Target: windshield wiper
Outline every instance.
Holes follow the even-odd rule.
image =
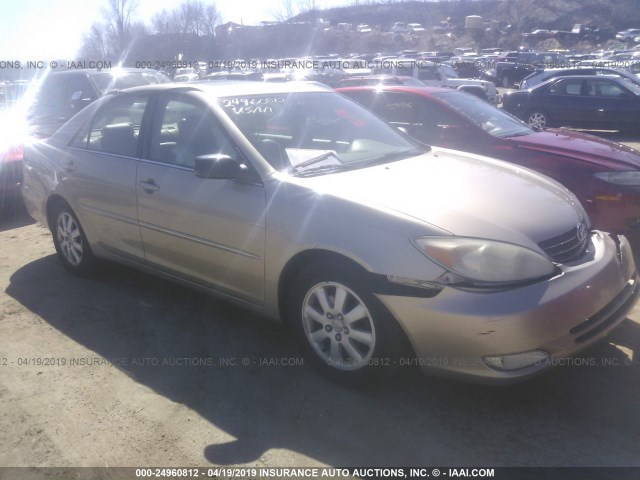
[[[338,166],[343,164],[342,160],[337,156],[336,152],[332,151],[329,151],[322,154],[307,160],[296,165],[292,167],[294,172],[298,172],[302,169],[325,160],[333,156],[340,164]],[[337,166],[335,165],[329,165],[332,166]]]
[[[334,172],[354,169],[354,165],[336,164],[332,165],[324,165],[311,168],[300,171],[296,171],[292,173],[293,176],[297,176],[301,177]]]
[[[317,163],[330,157],[335,156],[335,152],[328,152],[301,163],[295,167],[292,175],[297,176],[308,176],[319,174],[350,170],[354,170],[373,165],[385,163],[423,154],[430,150],[430,146],[423,151],[418,149],[408,149],[395,152],[391,152],[370,158],[366,160],[346,164],[337,157],[334,157],[342,163],[336,164],[323,165],[312,168],[302,170],[298,170],[298,167]]]
[[[417,149],[411,149],[403,150],[395,152],[391,152],[377,156],[359,162],[355,165],[362,166],[366,166],[385,163],[423,154],[432,149],[427,145],[424,151]]]

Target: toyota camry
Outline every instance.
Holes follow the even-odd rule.
[[[408,363],[489,380],[510,380],[534,374],[594,343],[623,321],[639,294],[634,262],[626,237],[593,230],[585,212],[573,194],[558,183],[533,171],[486,157],[419,144],[351,100],[320,85],[241,82],[210,85],[161,85],[135,88],[109,94],[86,107],[47,140],[25,147],[23,193],[30,215],[51,229],[55,247],[63,266],[75,274],[88,274],[98,258],[115,260],[206,291],[283,322],[294,333],[311,362],[331,377],[348,382],[365,381]]]

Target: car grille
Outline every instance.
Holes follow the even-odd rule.
[[[628,283],[621,293],[616,296],[609,304],[586,320],[571,329],[570,333],[575,336],[575,342],[579,344],[587,341],[601,333],[617,321],[631,309],[635,303],[640,289],[640,285],[637,278]]]
[[[539,243],[540,248],[554,261],[558,263],[565,263],[573,260],[584,254],[587,246],[590,235],[585,223],[582,222],[568,232]]]

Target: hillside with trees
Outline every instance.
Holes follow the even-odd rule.
[[[515,48],[523,43],[521,34],[539,28],[569,31],[574,23],[591,24],[614,31],[640,26],[640,0],[616,0],[609,2],[590,0],[517,0],[377,1],[354,0],[350,6],[322,10],[316,9],[314,0],[300,0],[294,5],[291,0],[283,0],[282,7],[272,14],[281,21],[254,26],[224,24],[214,2],[202,0],[186,0],[173,9],[160,12],[146,22],[136,19],[136,0],[108,0],[103,21],[93,25],[86,37],[79,55],[81,59],[110,59],[133,67],[138,61],[207,60],[246,58],[276,58],[334,53],[343,55],[351,53],[395,52],[405,49],[427,50],[448,49],[458,46]],[[394,22],[420,23],[426,27],[426,31],[415,35],[395,34],[388,31]],[[546,40],[541,46],[547,48],[573,48],[592,49],[599,45],[579,44],[574,40]],[[480,15],[486,23],[483,28],[471,32],[463,28],[467,15]],[[370,33],[359,33],[343,26],[367,24],[373,28]]]

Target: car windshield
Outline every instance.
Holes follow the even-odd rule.
[[[451,106],[473,123],[477,125],[492,136],[499,137],[509,137],[527,135],[535,132],[532,129],[518,119],[486,102],[471,95],[461,92],[453,91],[432,94],[437,98]]]
[[[332,171],[364,167],[373,164],[389,162],[425,153],[425,147],[417,144],[351,100],[332,92],[307,92],[303,93],[283,93],[227,97],[219,99],[219,103],[226,113],[261,154],[278,170],[285,170],[295,174],[306,173],[326,173]]]
[[[103,94],[111,90],[120,90],[133,87],[162,83],[167,83],[170,81],[163,75],[153,71],[147,72],[126,72],[122,73],[104,72],[94,74],[91,77],[99,91]]]

